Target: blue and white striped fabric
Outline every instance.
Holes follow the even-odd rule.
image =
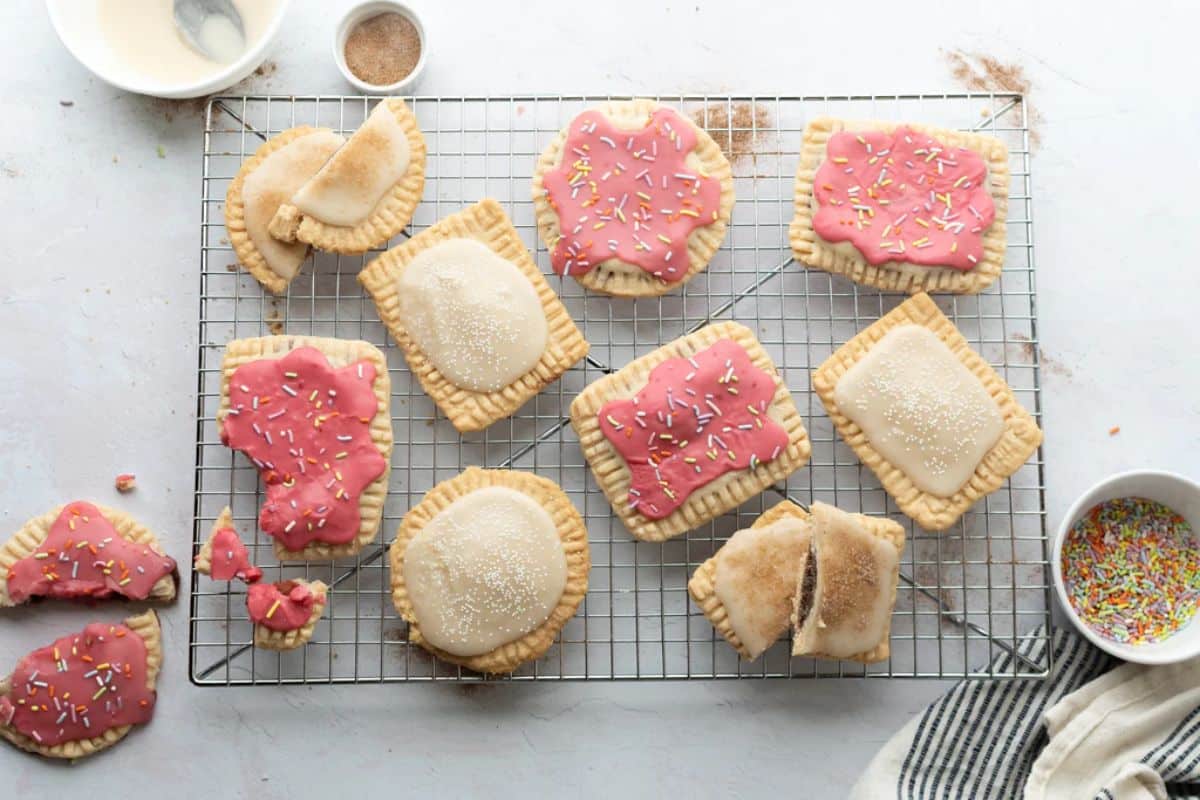
[[[1200,798],[1200,662],[1158,668],[1127,665],[1114,669],[1117,662],[1070,631],[1057,631],[1049,645],[1043,637],[1024,641],[1019,652],[1034,660],[1043,660],[1046,646],[1054,647],[1054,674],[1045,680],[963,681],[904,728],[877,755],[851,795],[858,799],[894,797],[903,800],[949,800],[953,798],[1102,798],[1110,800],[1133,798]],[[997,673],[1011,669],[1012,655],[1004,654],[992,664]]]

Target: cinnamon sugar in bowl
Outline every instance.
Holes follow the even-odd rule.
[[[428,47],[426,32],[415,12],[400,2],[378,0],[355,5],[346,14],[336,29],[333,46],[335,62],[347,81],[365,93],[397,94],[413,86],[425,63]]]

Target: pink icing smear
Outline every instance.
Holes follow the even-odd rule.
[[[247,611],[251,621],[278,632],[286,632],[301,629],[310,619],[316,598],[308,587],[295,581],[286,580],[275,583],[257,583],[249,587],[247,594]]]
[[[14,563],[8,572],[7,587],[11,599],[18,603],[40,596],[67,599],[103,599],[115,595],[138,600],[147,599],[156,582],[176,571],[176,561],[146,546],[124,539],[94,504],[77,501],[66,504],[53,523],[46,538],[33,554]]]
[[[633,398],[610,401],[601,408],[598,416],[603,434],[624,459],[633,475],[627,501],[630,508],[651,519],[663,519],[684,503],[693,492],[730,471],[756,467],[760,463],[774,460],[789,446],[788,434],[767,412],[776,392],[776,379],[753,364],[743,347],[726,338],[688,358],[671,358],[654,367],[645,386]]]
[[[224,444],[249,456],[266,484],[267,498],[260,515],[260,527],[290,550],[299,550],[311,542],[344,543],[356,537],[360,526],[359,498],[366,487],[386,470],[386,462],[370,436],[370,424],[377,411],[378,401],[372,387],[376,374],[373,364],[364,360],[336,370],[316,348],[302,346],[277,359],[263,359],[244,364],[235,371],[230,382],[230,408],[221,428]]]
[[[646,127],[636,132],[619,130],[599,111],[585,111],[570,123],[561,166],[547,172],[543,179],[548,201],[557,212],[562,235],[551,251],[553,269],[561,275],[585,273],[604,260],[615,258],[638,266],[665,282],[680,281],[689,271],[687,239],[693,230],[720,218],[720,181],[688,166],[686,158],[696,145],[697,135],[692,124],[670,109],[660,108],[653,113]]]
[[[153,715],[156,693],[147,688],[147,650],[141,637],[124,625],[92,623],[78,633],[60,638],[50,645],[36,650],[22,658],[11,676],[11,694],[0,698],[0,725],[8,726],[40,744],[49,746],[96,737],[114,727],[148,722]]]
[[[826,156],[814,178],[814,193],[818,206],[813,222],[814,231],[827,242],[850,242],[872,266],[892,261],[969,271],[983,259],[983,234],[995,220],[995,207],[987,183],[987,167],[980,154],[968,149],[947,147],[936,139],[902,125],[890,133],[881,131],[839,132],[829,138]]]
[[[212,552],[211,561],[211,579],[222,581],[242,580],[247,583],[254,583],[261,579],[263,571],[250,562],[248,550],[234,529],[226,527],[218,530],[213,536],[211,543]]]

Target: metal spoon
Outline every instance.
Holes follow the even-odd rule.
[[[214,15],[226,18],[236,30],[242,41],[239,49],[244,49],[245,31],[241,15],[231,0],[174,0],[173,7],[176,26],[187,43],[204,56],[214,61],[223,62],[227,60],[226,54],[214,52],[202,36],[205,20]]]

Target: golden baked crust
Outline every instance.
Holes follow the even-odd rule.
[[[201,547],[193,562],[196,572],[210,576],[212,567],[213,539],[219,531],[225,528],[235,528],[235,526],[230,507],[226,506],[222,510],[213,524],[209,536]]]
[[[400,346],[412,371],[416,375],[425,391],[460,432],[482,430],[498,420],[508,417],[587,354],[589,345],[523,244],[517,231],[499,203],[490,198],[440,220],[433,226],[375,259],[359,275],[358,279],[371,295],[381,319]],[[398,278],[418,254],[444,241],[459,238],[473,239],[480,242],[521,271],[534,287],[542,306],[548,326],[547,345],[540,360],[532,369],[509,385],[495,391],[481,392],[457,386],[445,377],[426,356],[404,326],[399,309]]]
[[[751,660],[755,657],[748,651],[734,629],[729,619],[727,610],[716,593],[715,580],[719,550],[699,566],[688,583],[688,592],[693,600],[718,633],[726,639],[742,658]],[[798,505],[788,500],[783,500],[765,511],[752,523],[751,528],[761,528],[772,524],[786,517],[792,517],[806,521],[810,519],[808,512]]]
[[[275,294],[283,294],[292,280],[281,276],[273,270],[251,240],[246,226],[243,190],[246,179],[273,153],[302,137],[325,130],[308,126],[299,126],[281,132],[261,145],[252,156],[244,161],[227,190],[224,210],[226,227],[230,242],[242,266],[262,285]]]
[[[667,282],[659,279],[639,267],[614,258],[600,262],[588,271],[575,276],[580,284],[591,290],[617,296],[630,297],[663,295],[681,286],[704,270],[721,245],[730,220],[735,198],[732,167],[720,148],[708,133],[681,113],[680,117],[694,129],[697,135],[697,145],[687,159],[721,182],[721,197],[718,221],[693,229],[688,239],[689,269],[680,280]],[[559,217],[546,198],[543,180],[547,172],[560,166],[569,126],[564,127],[539,158],[533,177],[533,197],[540,236],[549,248],[553,249],[561,235]],[[660,104],[652,100],[639,98],[630,100],[605,102],[596,108],[620,128],[637,131],[643,128]]]
[[[551,646],[560,630],[574,614],[587,591],[590,566],[590,553],[584,521],[563,490],[551,480],[529,473],[506,470],[487,470],[470,466],[466,471],[435,486],[404,517],[389,553],[393,602],[398,612],[409,624],[409,639],[441,659],[481,673],[495,674],[511,672],[523,663],[540,658]],[[557,606],[540,626],[516,640],[481,655],[466,657],[456,656],[434,647],[424,639],[405,585],[403,566],[407,545],[434,517],[458,499],[476,490],[492,486],[504,487],[518,491],[537,501],[552,517],[562,544],[567,563],[567,577],[563,592]]]
[[[404,177],[385,194],[367,217],[352,227],[329,225],[303,213],[291,203],[282,203],[268,228],[270,235],[283,241],[302,241],[320,250],[344,254],[359,254],[387,241],[405,228],[410,221],[423,193],[427,153],[425,141],[416,118],[401,98],[393,97],[380,101],[387,103],[407,137],[409,148],[409,164]]]
[[[978,293],[997,279],[1002,270],[1007,244],[1006,224],[1010,176],[1008,150],[1002,141],[990,136],[918,124],[907,124],[912,129],[935,138],[952,147],[960,147],[976,151],[987,164],[996,219],[983,235],[984,258],[969,271],[889,262],[875,266],[866,261],[848,242],[843,249],[823,240],[813,230],[813,185],[817,170],[825,159],[827,143],[833,134],[846,130],[894,130],[900,123],[819,118],[809,123],[804,130],[801,156],[796,178],[794,216],[789,229],[790,240],[796,259],[809,266],[845,276],[854,282],[885,290],[906,292],[935,291],[968,294]]]
[[[0,726],[0,736],[19,748],[48,758],[65,759],[75,759],[95,754],[116,744],[131,731],[134,725],[121,725],[109,729],[100,735],[87,739],[64,742],[51,746],[43,745],[7,726]],[[163,657],[159,620],[155,611],[151,610],[124,620],[124,624],[141,638],[145,644],[147,657],[147,687],[152,691],[156,689],[157,678],[161,668]],[[11,677],[0,678],[0,695],[8,695],[11,691]]]
[[[66,505],[61,505],[46,513],[29,520],[12,536],[0,546],[0,607],[11,607],[19,604],[12,601],[7,589],[9,571],[16,562],[33,555],[49,535],[50,529]],[[97,504],[96,506],[105,518],[124,539],[147,547],[159,555],[166,556],[156,535],[125,512]],[[178,575],[177,571],[165,576],[155,583],[147,600],[153,602],[172,602],[177,594]]]
[[[310,641],[316,626],[323,614],[327,601],[328,587],[321,580],[307,581],[303,579],[291,579],[294,583],[308,587],[314,596],[314,604],[308,621],[299,629],[288,631],[274,631],[264,625],[253,624],[253,646],[263,649],[278,651],[292,650],[301,647]]]
[[[899,558],[905,544],[905,532],[900,524],[890,519],[859,514],[850,514],[871,536],[889,541],[895,548],[898,556],[889,607],[888,619],[880,642],[872,649],[839,659],[859,662],[865,664],[886,660],[890,655],[890,627],[898,586]],[[799,634],[803,621],[799,619],[799,608],[807,563],[807,559],[813,556],[814,550],[810,549],[802,558],[793,605],[792,624],[794,633],[792,655],[839,660],[838,657],[805,650],[802,639]],[[864,577],[863,583],[868,585],[842,584],[825,588],[848,594],[869,591],[869,581]],[[807,614],[818,614],[819,610],[815,604]],[[814,531],[814,547],[816,539]]]
[[[375,539],[382,519],[387,492],[393,437],[390,413],[391,387],[387,364],[383,354],[374,346],[364,341],[294,335],[284,335],[232,340],[227,345],[222,364],[221,399],[217,415],[218,430],[222,426],[230,406],[229,394],[230,382],[235,371],[244,364],[263,359],[277,359],[298,348],[311,347],[321,351],[333,367],[343,367],[361,360],[369,360],[377,370],[373,388],[378,402],[377,411],[370,425],[371,438],[386,463],[384,471],[365,488],[359,499],[360,527],[357,537],[347,543],[337,544],[315,541],[298,551],[287,550],[278,540],[274,541],[274,553],[279,560],[333,559],[353,555]]]
[[[646,541],[661,541],[677,536],[733,509],[770,486],[781,481],[809,460],[811,447],[802,419],[771,358],[751,331],[739,323],[728,321],[711,324],[693,333],[675,340],[587,386],[570,405],[571,422],[593,474],[617,515],[635,538]],[[603,434],[597,413],[610,400],[632,397],[645,386],[652,369],[663,361],[678,357],[689,357],[723,339],[732,340],[745,350],[754,366],[775,377],[776,391],[767,413],[787,431],[789,444],[778,457],[768,462],[759,462],[755,468],[729,472],[693,492],[682,505],[666,517],[656,520],[630,509],[625,501],[633,477],[624,459]]]
[[[1007,478],[1019,469],[1041,444],[1042,433],[1029,413],[1020,406],[1008,385],[970,346],[951,320],[945,316],[927,294],[921,293],[912,297],[862,331],[831,355],[813,374],[813,385],[837,431],[865,465],[873,471],[904,513],[928,530],[946,530],[976,501],[1000,487]],[[919,490],[908,476],[874,449],[861,429],[840,410],[834,397],[837,381],[879,341],[891,330],[907,324],[922,326],[934,333],[979,380],[998,406],[1004,421],[1004,431],[999,440],[986,454],[964,486],[948,499]]]

